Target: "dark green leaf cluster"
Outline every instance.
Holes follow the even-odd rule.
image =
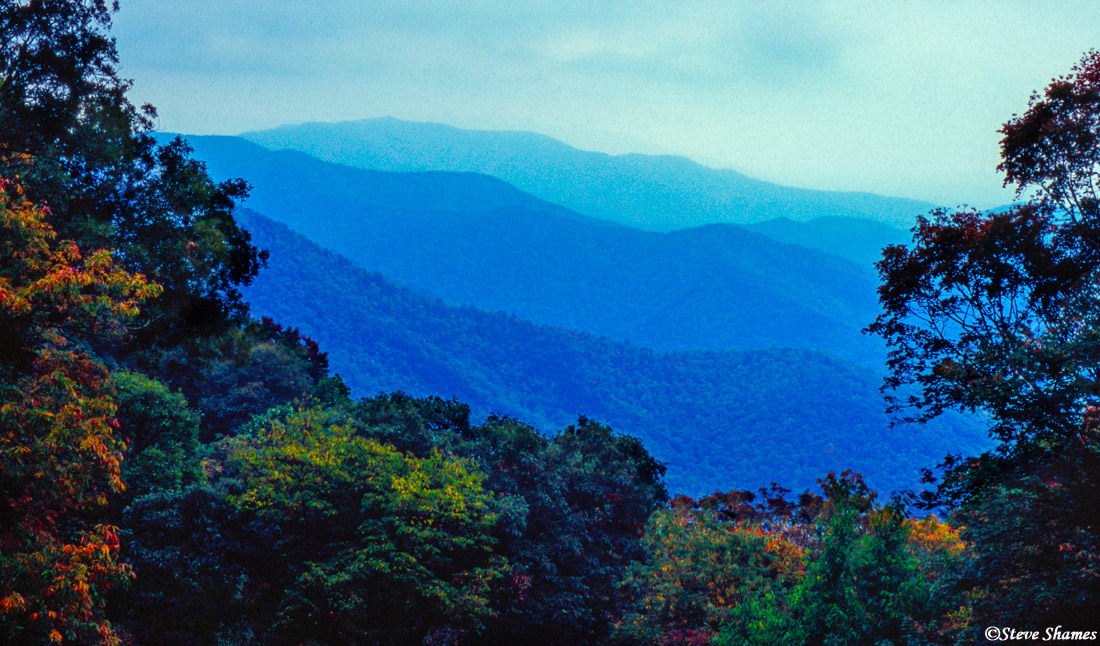
[[[112,248],[128,271],[139,272],[164,287],[164,296],[145,311],[146,325],[134,338],[142,347],[224,325],[227,317],[240,316],[246,311],[237,288],[255,276],[265,257],[232,218],[233,202],[247,192],[243,181],[213,182],[202,163],[190,158],[190,148],[180,140],[159,147],[149,131],[154,113],[150,107],[136,109],[125,96],[130,84],[119,78],[114,40],[107,33],[116,4],[101,0],[52,0],[28,2],[4,2],[0,11],[0,175],[20,178],[31,201],[49,206],[59,235],[87,249]]]
[[[819,480],[822,496],[807,491],[791,501],[789,491],[774,485],[759,492],[732,491],[694,500],[681,496],[651,516],[643,542],[647,558],[631,566],[621,584],[627,594],[624,614],[613,635],[614,643],[626,645],[777,644],[907,644],[954,643],[967,625],[969,611],[963,596],[945,585],[966,562],[967,556],[955,530],[934,518],[910,519],[898,501],[882,506],[860,476],[848,472]]]

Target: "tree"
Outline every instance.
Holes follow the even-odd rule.
[[[729,611],[716,644],[786,645],[959,643],[962,630],[969,628],[969,609],[957,592],[950,588],[951,574],[968,558],[957,529],[930,516],[917,520],[908,517],[900,499],[881,506],[859,476],[846,471],[838,477],[832,474],[820,481],[825,498],[803,494],[796,505],[771,505],[772,510],[757,507],[761,527],[770,529],[771,545],[786,546],[782,569],[787,580],[759,587]],[[802,548],[792,554],[792,546]]]
[[[89,136],[96,134],[88,125],[97,120],[113,127],[100,133],[96,139],[105,140],[127,133],[131,121],[148,119],[153,114],[147,109],[138,112],[123,96],[129,85],[117,77],[117,57],[113,40],[106,35],[112,10],[117,10],[118,3],[104,0],[35,0],[28,2],[4,2],[0,10],[0,137],[11,153],[46,156],[61,167],[85,153]],[[13,161],[5,158],[3,165]]]
[[[973,459],[949,458],[943,484],[926,502],[956,506],[968,529],[964,537],[977,543],[978,616],[1000,621],[1027,616],[1055,620],[1080,616],[1100,600],[1100,500],[1095,483],[1100,481],[1100,436],[1095,421],[1100,399],[1100,78],[1100,53],[1092,50],[1066,76],[1054,80],[1042,94],[1033,94],[1027,111],[1010,119],[1003,127],[1001,172],[1028,202],[992,213],[940,211],[917,222],[911,247],[888,247],[878,267],[883,281],[879,291],[884,311],[868,329],[883,336],[891,347],[887,387],[895,409],[913,419],[927,420],[952,407],[980,411],[989,418],[998,450]]]
[[[598,643],[607,637],[618,610],[617,582],[628,565],[643,556],[639,538],[647,518],[668,495],[661,480],[664,470],[637,439],[615,433],[608,427],[584,418],[550,438],[531,426],[510,418],[491,417],[485,424],[471,425],[468,405],[436,398],[416,398],[396,393],[362,400],[352,409],[361,435],[389,443],[420,457],[439,450],[473,461],[485,475],[483,486],[496,497],[495,552],[508,559],[510,577],[496,582],[491,591],[495,615],[476,640],[480,644],[517,644]]]
[[[230,435],[251,418],[277,406],[308,398],[316,384],[327,376],[327,357],[313,340],[303,336],[295,329],[285,329],[266,317],[260,324],[253,323],[211,338],[215,345],[207,350],[205,360],[192,363],[189,367],[196,374],[183,381],[182,387],[203,413],[202,435],[203,441],[210,441],[219,435]]]
[[[793,585],[802,579],[803,549],[779,535],[766,533],[757,522],[738,522],[725,519],[710,505],[689,505],[681,497],[668,508],[656,511],[647,524],[642,543],[646,553],[646,559],[631,565],[621,582],[630,600],[628,613],[616,627],[616,642],[626,644],[666,644],[699,645],[712,643],[722,625],[734,619],[737,608]]]
[[[118,77],[116,44],[107,34],[118,3],[104,0],[35,0],[0,4],[0,151],[0,175],[19,176],[32,201],[50,206],[55,230],[84,247],[118,249],[117,261],[129,271],[143,273],[163,286],[164,295],[147,313],[148,324],[136,338],[146,344],[172,337],[176,343],[197,331],[207,333],[224,327],[226,317],[239,316],[246,310],[236,287],[250,282],[267,256],[252,246],[248,233],[237,226],[232,215],[233,202],[247,192],[243,181],[216,183],[209,178],[204,165],[190,158],[190,149],[180,140],[159,147],[149,132],[155,112],[150,106],[135,108],[125,96],[130,84]]]
[[[121,442],[115,431],[117,421],[106,369],[88,352],[89,340],[122,335],[124,322],[138,314],[137,305],[160,292],[141,275],[125,273],[104,249],[85,255],[72,241],[54,242],[56,235],[45,219],[48,210],[26,201],[19,186],[0,180],[0,333],[5,338],[0,363],[0,637],[12,644],[72,641],[111,644],[117,641],[104,615],[104,593],[129,579],[129,568],[118,561],[118,528],[94,522],[95,513],[107,504],[109,496],[124,489],[120,474]]]
[[[1082,414],[1100,400],[1100,373],[1096,369],[1098,319],[1096,266],[1100,256],[1100,225],[1096,192],[1100,179],[1097,146],[1100,127],[1100,53],[1092,52],[1080,62],[1071,76],[1054,81],[1043,96],[1033,96],[1028,112],[1004,124],[1001,169],[1020,195],[1033,190],[1032,202],[992,213],[940,211],[918,220],[912,247],[888,246],[878,267],[883,281],[879,292],[884,311],[868,329],[883,336],[891,346],[889,387],[894,393],[895,409],[916,411],[922,420],[953,407],[980,409],[992,416],[996,436],[1007,444],[1072,441],[1081,428]]]
[[[127,487],[127,500],[156,491],[175,490],[194,483],[199,479],[198,447],[199,443],[199,417],[181,394],[171,392],[162,384],[139,373],[123,371],[112,374],[111,381],[117,406],[118,433],[126,442],[121,474]]]
[[[123,511],[123,553],[137,576],[126,590],[112,599],[110,610],[113,624],[135,644],[162,644],[168,646],[214,646],[218,644],[255,644],[258,631],[271,623],[271,609],[256,602],[264,580],[256,577],[249,566],[273,557],[249,517],[239,512],[223,483],[201,483],[178,490],[160,491],[136,499]]]
[[[620,609],[616,585],[626,567],[645,556],[640,540],[647,518],[668,496],[662,480],[665,466],[650,456],[638,439],[615,433],[610,427],[582,417],[546,441],[535,429],[512,420],[495,418],[471,433],[479,439],[472,453],[486,468],[488,486],[507,496],[526,513],[515,535],[502,537],[502,548],[518,575],[501,610],[501,617],[488,633],[486,644],[509,644],[522,639],[530,644],[577,643],[599,643],[607,638]]]
[[[282,557],[276,568],[265,555],[255,572],[265,571],[272,590],[283,591],[275,601],[276,619],[268,643],[361,643],[418,644],[429,635],[476,633],[491,613],[488,594],[490,583],[506,572],[503,560],[493,555],[491,531],[496,521],[494,497],[482,487],[483,476],[471,463],[435,452],[423,458],[403,454],[377,441],[356,436],[350,425],[333,423],[333,415],[320,409],[297,411],[284,419],[268,421],[257,434],[223,440],[227,476],[240,482],[240,492],[230,498],[239,508],[270,528],[268,548]]]

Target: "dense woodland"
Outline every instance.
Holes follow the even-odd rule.
[[[150,132],[153,109],[129,104],[109,31],[113,7],[103,0],[0,3],[0,604],[0,641],[7,644],[858,644],[973,643],[989,625],[1093,631],[1100,592],[1098,531],[1100,467],[1097,268],[1100,254],[1100,54],[1092,52],[1004,126],[1002,172],[1031,201],[999,213],[943,212],[919,220],[911,245],[887,247],[880,265],[882,315],[869,327],[891,347],[889,388],[897,415],[923,422],[956,408],[983,411],[996,449],[976,456],[953,456],[928,475],[928,491],[883,499],[855,473],[822,474],[818,491],[794,495],[780,487],[669,499],[662,466],[640,441],[586,417],[550,435],[508,416],[475,421],[461,402],[393,393],[355,400],[315,341],[273,320],[252,320],[241,294],[269,259],[234,217],[234,204],[248,192],[244,181],[215,182],[182,140],[159,144]]]
[[[269,219],[243,208],[236,217],[271,256],[263,272],[244,291],[255,315],[268,316],[308,330],[327,351],[331,364],[353,392],[374,393],[396,389],[419,397],[445,394],[469,405],[476,420],[493,413],[515,417],[541,429],[563,428],[583,413],[642,440],[650,454],[667,464],[666,484],[672,492],[699,495],[779,480],[792,489],[812,488],[821,474],[849,469],[860,471],[877,490],[889,491],[918,486],[922,467],[936,463],[947,453],[977,454],[990,447],[984,428],[974,420],[953,414],[921,425],[890,425],[878,388],[882,379],[874,372],[815,351],[797,348],[662,352],[554,326],[537,325],[508,314],[454,306],[394,284],[381,275],[368,272]]]

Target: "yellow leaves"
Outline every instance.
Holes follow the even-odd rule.
[[[61,643],[63,639],[61,633],[55,629],[50,631],[49,638],[52,643]]]
[[[222,442],[232,464],[249,484],[233,501],[244,507],[260,511],[323,514],[337,513],[332,500],[355,490],[362,496],[383,501],[415,526],[433,527],[471,522],[481,525],[490,524],[496,519],[489,511],[488,498],[482,486],[482,475],[466,462],[437,452],[422,458],[401,453],[391,446],[357,435],[347,420],[338,417],[333,424],[332,413],[317,408],[297,411],[284,418],[271,419],[251,437],[238,437]]]
[[[435,451],[427,458],[406,457],[406,471],[391,478],[391,487],[395,503],[403,509],[459,520],[474,516],[481,516],[490,521],[494,516],[485,514],[486,510],[482,495],[482,474],[469,468],[465,461],[446,457]]]
[[[380,472],[387,473],[391,471],[390,463],[399,463],[403,457],[393,449],[356,435],[348,425],[328,423],[320,409],[298,410],[288,418],[271,420],[252,437],[238,437],[223,441],[223,445],[232,463],[250,483],[249,487],[233,500],[247,509],[278,511],[283,508],[306,509],[328,513],[332,510],[321,492],[341,492],[353,487],[358,479]]]
[[[910,518],[906,520],[910,544],[916,549],[926,553],[945,552],[951,555],[960,555],[966,548],[966,544],[961,538],[961,527],[955,527],[930,515],[918,520]]]
[[[7,311],[8,314],[14,316],[23,316],[30,312],[31,308],[31,304],[29,300],[17,293],[10,280],[0,275],[0,308]]]

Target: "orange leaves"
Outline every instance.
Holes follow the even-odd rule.
[[[160,292],[140,275],[125,272],[104,249],[86,255],[72,242],[55,243],[55,233],[45,220],[48,210],[25,202],[18,186],[0,179],[0,321],[7,346],[2,366],[10,377],[0,401],[0,444],[7,495],[2,508],[7,521],[0,532],[0,617],[11,616],[11,625],[26,627],[19,639],[37,643],[73,640],[82,643],[118,644],[103,618],[106,590],[133,576],[126,565],[118,562],[118,530],[103,525],[88,528],[87,514],[106,506],[108,492],[124,489],[120,474],[120,441],[113,435],[115,408],[104,367],[79,348],[124,331],[123,322],[136,314],[138,304]]]
[[[770,572],[775,576],[788,581],[799,581],[804,578],[807,555],[805,548],[780,535],[769,535],[765,541],[765,552],[770,558]]]
[[[930,515],[918,520],[910,518],[906,520],[910,545],[920,553],[934,553],[945,552],[952,555],[959,555],[966,549],[966,545],[961,538],[962,527],[953,526]]]
[[[101,592],[134,577],[128,566],[117,562],[118,550],[117,528],[100,525],[81,535],[79,543],[46,542],[38,553],[18,554],[13,558],[0,560],[0,568],[5,584],[13,583],[21,588],[22,592],[13,592],[0,600],[0,613],[22,615],[18,620],[30,642],[41,643],[37,640],[60,641],[55,635],[69,635],[80,643],[97,643],[107,646],[119,643],[108,624],[96,618],[101,612]]]
[[[0,600],[0,614],[8,614],[25,608],[26,603],[24,598],[19,593],[11,593]]]
[[[136,315],[140,303],[161,294],[160,286],[149,283],[142,275],[128,273],[119,267],[108,250],[97,250],[85,256],[73,241],[53,244],[56,234],[46,221],[48,210],[23,200],[18,186],[0,179],[0,255],[5,261],[0,271],[0,312],[16,318],[30,317],[37,323],[49,322],[51,327],[75,328],[81,331],[99,334],[122,332],[121,322]]]

